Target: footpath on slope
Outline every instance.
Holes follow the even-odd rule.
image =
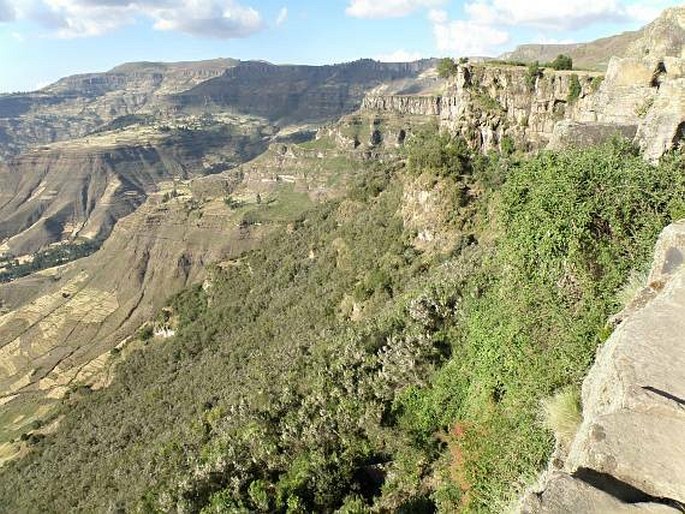
[[[599,513],[670,513],[685,512],[685,265],[685,220],[668,226],[662,233],[656,247],[654,261],[647,285],[617,318],[619,326],[598,351],[596,360],[584,382],[582,390],[583,420],[564,460],[554,459],[539,485],[522,499],[519,511],[525,514]]]

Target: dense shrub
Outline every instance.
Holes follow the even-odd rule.
[[[550,68],[551,67],[556,70],[573,70],[573,62],[571,57],[563,54],[559,54],[550,64]]]

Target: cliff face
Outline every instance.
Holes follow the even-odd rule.
[[[583,421],[571,445],[565,463],[553,466],[536,491],[524,498],[521,511],[525,513],[556,513],[579,511],[591,513],[612,512],[681,512],[685,501],[685,462],[682,458],[685,427],[685,378],[683,352],[685,325],[685,270],[682,265],[685,254],[685,221],[666,227],[657,244],[654,261],[647,285],[621,315],[623,321],[598,352],[596,360],[583,384]],[[579,505],[585,505],[585,509],[577,510]]]
[[[170,109],[183,112],[210,109],[229,110],[261,116],[280,124],[331,121],[358,108],[366,92],[375,87],[390,82],[413,78],[434,66],[434,61],[427,60],[410,63],[379,63],[368,59],[351,63],[329,66],[277,66],[266,63],[251,62],[243,63],[229,70],[221,76],[168,99]]]
[[[685,132],[685,66],[683,58],[685,35],[685,7],[668,9],[662,16],[640,31],[583,45],[569,47],[580,54],[594,52],[608,62],[606,77],[595,72],[541,70],[536,75],[524,66],[486,64],[460,65],[456,75],[447,85],[435,84],[436,88],[441,87],[440,93],[411,94],[406,91],[386,89],[369,93],[362,104],[362,109],[371,112],[419,115],[438,119],[441,126],[461,135],[475,148],[485,151],[500,147],[505,136],[530,149],[549,147],[554,148],[595,144],[617,133],[634,140],[642,148],[647,159],[654,160],[679,144]],[[532,47],[532,50],[559,52],[563,47]],[[524,58],[513,54],[509,58]],[[622,58],[609,58],[618,54]]]
[[[498,148],[505,136],[534,148],[544,147],[552,136],[556,122],[567,116],[574,107],[575,97],[570,97],[572,83],[580,88],[576,97],[583,98],[593,91],[593,80],[599,75],[589,72],[556,72],[546,69],[539,75],[531,75],[525,67],[509,66],[467,65],[460,67],[456,78],[449,83],[442,95],[420,96],[396,95],[368,95],[362,105],[362,110],[416,114],[438,118],[441,126],[461,135],[474,147],[486,151]]]

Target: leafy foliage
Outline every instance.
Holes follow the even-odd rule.
[[[643,268],[659,230],[674,217],[685,215],[683,157],[675,155],[658,167],[644,163],[632,148],[619,141],[597,149],[542,154],[522,162],[497,156],[474,158],[447,134],[426,133],[408,143],[407,167],[378,164],[362,174],[347,196],[310,210],[286,231],[266,239],[258,249],[215,269],[209,288],[193,287],[174,297],[168,306],[178,319],[177,336],[162,343],[151,342],[122,361],[111,387],[65,399],[63,422],[56,432],[34,442],[29,456],[0,470],[0,504],[9,511],[80,512],[115,511],[170,512],[369,512],[498,511],[524,479],[545,465],[553,437],[539,421],[540,400],[582,380],[598,343],[606,336],[605,320],[617,305],[616,294],[633,268]],[[468,190],[468,201],[455,206],[452,224],[472,233],[477,243],[458,246],[448,255],[426,256],[415,249],[399,215],[405,179],[428,173]]]
[[[441,177],[462,175],[470,169],[470,151],[467,144],[462,138],[452,136],[446,131],[438,131],[434,128],[420,131],[414,135],[407,143],[407,150],[408,156],[407,165],[411,173],[418,174],[428,171]]]
[[[577,74],[572,74],[570,78],[569,85],[569,89],[567,97],[567,102],[573,102],[577,100],[580,96],[582,92],[582,88]]]
[[[543,76],[543,70],[540,66],[539,62],[537,61],[528,64],[526,72],[526,83],[529,89],[532,91],[534,90],[537,83],[537,80]]]
[[[571,57],[563,54],[559,54],[550,64],[550,67],[558,71],[563,70],[573,70],[573,62]]]
[[[39,271],[70,262],[89,255],[98,250],[102,241],[90,240],[83,240],[85,241],[59,245],[41,251],[34,254],[32,260],[25,262],[20,262],[16,259],[11,257],[0,257],[0,283],[10,281],[30,274]]]
[[[458,70],[458,66],[454,59],[450,58],[443,58],[438,62],[437,69],[438,77],[446,79],[456,75]]]

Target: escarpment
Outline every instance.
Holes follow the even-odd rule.
[[[526,67],[498,63],[460,64],[455,74],[445,86],[435,82],[436,92],[410,93],[396,89],[370,92],[364,99],[361,109],[365,111],[427,116],[438,120],[441,126],[464,137],[471,146],[485,152],[502,147],[502,143],[508,140],[530,150],[548,147],[555,149],[600,143],[616,134],[632,139],[640,146],[648,160],[655,161],[666,152],[678,146],[683,138],[685,122],[685,62],[682,55],[685,36],[685,8],[673,8],[639,32],[619,36],[621,51],[614,54],[620,57],[607,58],[608,68],[605,74],[588,71],[558,71],[533,65]],[[599,40],[596,48],[613,47],[609,41]]]
[[[418,96],[408,95],[368,95],[361,106],[363,110],[417,114],[438,118],[441,126],[464,137],[472,146],[485,152],[499,148],[504,138],[508,138],[532,149],[546,146],[552,136],[556,122],[569,116],[577,100],[591,94],[600,74],[589,72],[558,72],[540,69],[533,72],[524,67],[504,65],[468,64],[459,66],[457,74],[446,86],[442,94]]]
[[[361,103],[366,92],[383,84],[413,79],[434,66],[434,60],[424,60],[411,63],[381,63],[370,60],[361,60],[355,62],[330,66],[280,66],[259,62],[246,62],[228,70],[221,76],[203,83],[187,91],[166,99],[170,109],[183,112],[193,112],[199,109],[218,109],[261,116],[280,124],[329,121],[356,110]]]

